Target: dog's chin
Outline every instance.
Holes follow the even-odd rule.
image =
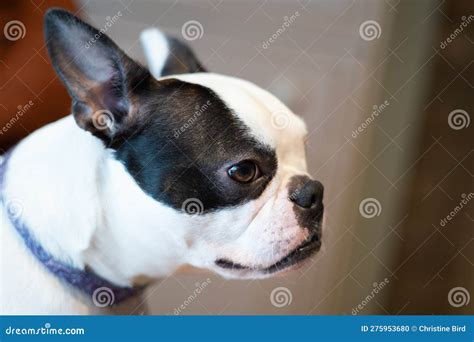
[[[216,271],[220,274],[228,278],[251,279],[258,279],[271,277],[285,274],[290,271],[297,269],[305,265],[314,254],[320,250],[321,244],[320,235],[316,234],[309,240],[305,241],[284,257],[269,266],[261,267],[256,266],[244,265],[229,259],[219,259],[214,262],[217,267]]]

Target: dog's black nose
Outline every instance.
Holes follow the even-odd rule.
[[[307,209],[319,206],[321,203],[323,198],[324,188],[322,184],[319,181],[311,179],[306,176],[294,176],[291,181],[290,192],[289,198],[300,207]]]

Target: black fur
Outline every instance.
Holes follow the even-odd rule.
[[[117,158],[122,161],[143,190],[154,198],[175,208],[180,208],[186,199],[195,198],[203,203],[203,212],[230,206],[234,206],[258,197],[277,170],[276,156],[274,151],[256,141],[249,133],[248,129],[219,98],[216,94],[206,87],[173,79],[161,82],[162,89],[158,91],[148,90],[139,95],[142,113],[148,122],[141,122],[131,134],[124,134],[114,140],[112,146],[116,151]],[[250,184],[241,184],[229,178],[227,174],[227,168],[242,160],[254,160],[262,172],[263,176]]]
[[[107,36],[68,12],[60,9],[49,9],[45,16],[45,35],[48,52],[55,70],[65,85],[72,98],[72,113],[78,125],[104,140],[109,139],[126,127],[126,123],[130,121],[134,90],[139,87],[142,82],[147,82],[151,77],[148,70],[131,59]],[[101,115],[108,115],[113,124],[101,126],[97,118]]]
[[[45,17],[47,46],[53,65],[68,89],[73,99],[73,114],[79,125],[101,139],[106,146],[115,150],[116,158],[122,162],[141,188],[154,199],[177,209],[181,209],[185,201],[192,198],[202,202],[202,207],[197,211],[202,213],[226,207],[238,205],[258,197],[276,172],[277,166],[275,151],[255,140],[250,134],[249,130],[213,91],[205,87],[172,79],[158,81],[151,76],[147,70],[124,54],[107,36],[63,10],[49,10]],[[238,183],[227,176],[227,169],[234,164],[243,160],[252,160],[258,165],[263,176],[249,184]],[[113,114],[114,124],[110,129],[98,129],[94,124],[94,115],[104,109]],[[189,49],[175,44],[175,52],[183,56],[194,57]],[[197,61],[186,66],[192,71],[203,71]],[[169,62],[166,73],[177,69]]]

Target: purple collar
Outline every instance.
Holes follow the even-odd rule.
[[[88,295],[96,306],[103,307],[117,304],[140,293],[145,287],[121,287],[113,284],[95,273],[86,266],[85,269],[79,269],[71,266],[56,259],[42,247],[40,243],[34,238],[25,224],[9,210],[5,209],[12,224],[23,240],[26,246],[39,262],[49,270],[53,274],[65,283]],[[0,162],[0,199],[3,206],[3,186],[5,181],[5,177],[7,162],[12,153],[12,149],[2,156],[3,158]]]

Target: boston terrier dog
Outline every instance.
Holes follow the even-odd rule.
[[[53,65],[72,98],[72,115],[37,130],[2,157],[0,169],[1,201],[0,254],[0,314],[91,314],[132,313],[146,285],[171,274],[184,264],[207,269],[229,278],[265,278],[295,268],[320,249],[323,211],[323,185],[308,176],[305,153],[305,124],[274,96],[250,82],[207,72],[186,45],[154,29],[147,30],[142,35],[150,71],[130,58],[107,36],[64,10],[52,9],[45,16],[46,45]]]

